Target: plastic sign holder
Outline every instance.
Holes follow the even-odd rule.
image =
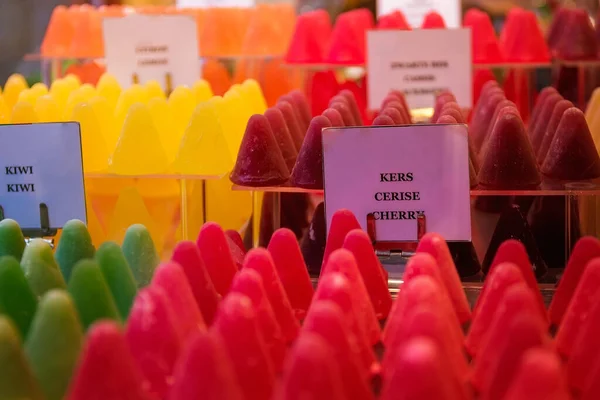
[[[0,125],[0,139],[3,144],[0,148],[1,171],[0,176],[0,219],[11,218],[18,222],[27,241],[33,238],[44,238],[52,245],[57,232],[68,220],[75,219],[87,222],[80,130],[79,124],[75,122],[67,123],[55,123]]]

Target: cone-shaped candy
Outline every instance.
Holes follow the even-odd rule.
[[[25,338],[29,330],[37,305],[37,300],[26,279],[16,259],[10,256],[5,256],[0,258],[0,314],[3,314],[11,318],[22,337]]]
[[[174,400],[200,398],[207,400],[243,400],[244,398],[234,375],[233,367],[220,337],[212,332],[197,332],[190,340],[189,344],[185,346],[175,368],[173,385],[169,393],[168,400]]]
[[[496,122],[492,120],[497,106],[501,101],[505,99],[505,96],[501,89],[496,87],[492,87],[488,94],[482,94],[478,103],[473,112],[473,116],[470,126],[469,134],[476,152],[480,152],[490,127]]]
[[[83,344],[83,330],[78,318],[74,304],[68,294],[61,290],[51,290],[41,299],[38,310],[32,323],[31,329],[25,344],[25,351],[34,374],[47,400],[60,400],[64,399]]]
[[[460,107],[456,102],[452,101],[443,105],[440,113],[440,117],[442,116],[449,115],[453,117],[458,123],[465,123],[464,117]]]
[[[132,271],[137,283],[138,287],[143,287],[149,284],[155,269],[159,262],[158,256],[153,242],[150,233],[146,227],[140,224],[133,224],[126,231],[122,246],[123,253]]]
[[[258,327],[258,319],[251,301],[247,297],[237,293],[230,293],[221,303],[217,316],[211,329],[217,334],[223,338],[223,342],[229,357],[232,361],[233,367],[242,392],[247,399],[268,399],[272,393],[275,377],[275,370],[268,355],[267,349]]]
[[[296,109],[299,116],[301,120],[303,125],[307,128],[312,118],[308,101],[305,95],[299,90],[292,90],[287,96],[290,98],[292,106]],[[354,100],[354,96],[350,93],[350,94]]]
[[[333,127],[341,127],[345,126],[344,121],[340,113],[335,109],[331,108],[327,108],[327,109],[323,111],[322,115],[328,119]]]
[[[451,102],[455,102],[456,100],[455,96],[451,92],[447,91],[442,91],[436,95],[435,100],[434,108],[434,112],[431,118],[431,122],[433,123],[437,122],[437,118],[439,117],[442,108],[446,103]]]
[[[219,296],[208,273],[196,244],[190,241],[183,241],[178,243],[172,255],[172,260],[181,265],[188,281],[197,304],[200,309],[204,320],[208,325],[212,324],[213,319],[216,312],[219,300]]]
[[[395,122],[390,116],[386,115],[379,115],[372,121],[372,126],[394,126]]]
[[[120,315],[126,320],[137,292],[137,286],[132,272],[121,248],[115,242],[104,242],[98,249],[94,257],[98,263],[119,311]]]
[[[277,104],[277,108],[281,111],[291,136],[298,151],[301,149],[304,139],[305,134],[306,132],[301,129],[300,123],[296,114],[292,106],[289,102],[285,101],[279,101]]]
[[[534,348],[525,352],[520,362],[512,382],[506,393],[506,399],[517,400],[544,400],[548,399],[559,400],[567,400],[571,399],[564,375],[560,360],[555,353],[550,350],[541,348]]]
[[[144,85],[148,93],[149,97],[149,99],[155,98],[159,98],[164,99],[166,98],[165,94],[159,82],[155,80],[149,80],[151,81],[147,81]]]
[[[478,176],[479,184],[492,188],[519,188],[534,187],[542,181],[538,169],[533,150],[526,135],[523,123],[519,116],[512,113],[505,113],[500,115],[498,120],[495,124],[486,146],[485,155]]]
[[[355,229],[361,229],[360,225],[353,213],[350,210],[342,209],[335,212],[331,221],[325,249],[325,253],[323,259],[323,266],[327,261],[330,254],[337,249],[342,248],[346,235],[351,231]]]
[[[56,250],[55,257],[60,267],[62,273],[67,283],[70,279],[71,271],[76,263],[81,260],[93,258],[95,252],[90,235],[84,223],[78,220],[70,220],[64,225],[60,240]]]
[[[355,229],[348,233],[344,241],[343,247],[351,252],[354,256],[377,317],[380,321],[388,317],[392,304],[392,299],[388,289],[387,282],[382,271],[383,268],[377,258],[368,235],[363,230]]]
[[[403,118],[401,112],[396,108],[388,104],[388,106],[381,111],[380,116],[387,116],[391,118],[393,122],[394,125],[400,125],[404,124]]]
[[[363,279],[358,268],[356,260],[351,252],[345,249],[340,249],[333,252],[324,265],[321,275],[323,276],[327,274],[336,272],[344,275],[353,287],[353,292],[356,297],[356,302],[359,307],[358,312],[358,317],[360,322],[365,329],[371,344],[374,345],[381,339],[381,333],[379,325]]]
[[[255,311],[259,329],[270,357],[271,363],[278,373],[281,369],[286,351],[286,342],[278,322],[275,317],[273,309],[265,291],[263,280],[258,272],[248,268],[244,268],[236,274],[234,281],[232,283],[231,292],[241,294],[251,300]]]
[[[65,289],[66,285],[65,281],[61,273],[49,243],[42,239],[34,239],[27,246],[21,260],[21,267],[28,282],[35,295],[39,297],[43,295],[48,291],[52,289]]]
[[[529,132],[531,135],[532,128],[536,126],[541,112],[548,97],[558,93],[554,87],[548,86],[541,90],[538,95],[530,118],[529,125]]]
[[[257,81],[253,79],[246,79],[241,86],[241,94],[247,98],[254,109],[253,113],[261,114],[265,112],[267,108],[266,102],[261,88]]]
[[[424,17],[421,27],[423,29],[445,29],[446,25],[444,20],[442,16],[438,13],[434,11],[429,11]]]
[[[192,292],[184,272],[181,266],[174,262],[170,262],[162,264],[158,267],[152,280],[153,287],[161,288],[164,292],[177,315],[177,321],[180,326],[182,335],[182,341],[187,341],[189,337],[199,330],[205,330],[206,326]]]
[[[355,96],[353,92],[347,89],[340,91],[339,95],[344,96],[348,103],[354,119],[357,125],[363,125],[363,123],[359,107],[356,100]]]
[[[135,363],[125,339],[117,324],[105,320],[94,325],[89,331],[79,364],[69,391],[68,400],[96,400],[117,399],[140,400],[157,400],[157,397],[151,395],[147,392],[145,383],[139,368]]]
[[[473,318],[465,344],[467,350],[473,357],[477,354],[482,344],[488,335],[494,318],[495,312],[498,308],[507,289],[513,285],[521,283],[525,283],[522,273],[516,265],[509,262],[505,262],[495,266],[486,279],[485,284],[486,291],[482,293],[478,300],[478,307],[474,313]]]
[[[25,249],[25,240],[19,224],[14,220],[6,218],[0,221],[0,256],[12,256],[20,261]]]
[[[51,95],[43,95],[37,99],[35,106],[35,111],[38,118],[38,122],[42,123],[51,122],[58,122],[62,119],[60,118],[61,113],[56,102]]]
[[[42,393],[26,359],[21,346],[22,341],[17,330],[13,325],[10,319],[0,315],[0,365],[2,365],[2,374],[0,374],[0,398],[5,399],[14,399],[43,400],[45,397]]]
[[[567,100],[561,100],[555,105],[544,134],[536,154],[538,164],[543,165],[545,159],[558,128],[563,115],[565,111],[574,106],[573,103]]]
[[[582,110],[572,107],[564,112],[541,169],[542,173],[547,176],[554,179],[566,179],[573,180],[592,179],[600,176],[600,160]]]
[[[168,298],[161,288],[150,286],[140,291],[136,297],[127,324],[125,336],[133,357],[149,385],[149,391],[160,398],[165,398],[172,383],[173,369],[183,343],[180,328],[177,322],[177,314],[178,310],[174,310]]]
[[[407,30],[411,30],[410,26],[406,20],[405,16],[402,12],[398,10],[394,10],[393,12],[383,15],[378,16],[377,27],[379,29],[390,29]]]
[[[120,320],[120,316],[113,298],[100,269],[95,261],[89,260],[82,260],[75,265],[72,272],[72,276],[68,283],[68,290],[72,297],[78,312],[79,317],[84,328],[86,330],[95,322],[102,319],[111,319],[116,321]]]
[[[472,41],[472,46],[473,62],[477,64],[496,64],[502,62],[503,59],[491,20],[487,13],[474,8],[467,11],[463,19],[463,27],[469,27],[471,31]]]
[[[582,9],[574,8],[569,10],[563,22],[558,40],[552,49],[557,58],[565,60],[578,60],[593,59],[597,58],[598,52],[598,45],[595,31],[590,18],[586,10]]]
[[[200,79],[193,84],[192,89],[196,99],[196,103],[207,101],[214,96],[210,83],[203,79]]]
[[[550,57],[548,49],[542,34],[534,12],[515,7],[508,14],[507,19],[500,37],[500,45],[507,62],[547,62]]]
[[[160,137],[149,110],[147,106],[143,104],[135,103],[129,109],[116,147],[109,161],[109,171],[117,174],[126,175],[137,175],[159,173],[164,172],[168,164],[168,159],[161,145]]]
[[[556,347],[558,352],[563,356],[568,359],[572,351],[574,344],[581,333],[583,326],[586,322],[592,307],[600,301],[597,295],[597,290],[600,280],[600,260],[594,259],[589,262],[586,266],[581,277],[580,283],[578,284],[560,325],[556,337]]]
[[[366,9],[356,9],[351,11],[345,12],[339,15],[336,21],[331,37],[330,46],[327,57],[327,62],[336,64],[361,65],[365,63],[365,54],[366,30],[373,28],[374,24],[373,17],[370,11]]]
[[[460,398],[453,391],[451,377],[447,372],[445,362],[439,348],[430,339],[422,338],[415,338],[407,343],[399,350],[395,359],[389,362],[393,365],[389,378],[385,381],[380,398],[382,400],[420,400],[433,399],[448,400]]]
[[[326,55],[327,48],[326,47],[329,43],[329,37],[331,34],[331,25],[330,18],[327,12],[323,9],[319,9],[300,14],[297,19],[294,32],[285,57],[286,63],[310,64],[323,62]]]
[[[239,185],[256,186],[273,186],[285,183],[289,177],[289,173],[286,164],[270,126],[267,118],[259,114],[255,114],[250,119],[247,126],[235,166],[230,176],[232,182]]]
[[[82,103],[75,106],[70,120],[79,122],[81,132],[82,150],[84,166],[84,172],[97,172],[106,170],[109,154],[101,129],[98,119],[93,109],[89,104]]]
[[[281,152],[287,167],[290,172],[293,169],[298,153],[281,112],[277,107],[268,108],[264,115],[270,124],[273,134]]]
[[[274,397],[275,400],[340,400],[348,398],[344,394],[344,387],[348,384],[340,373],[333,351],[323,338],[310,333],[303,333],[295,344],[287,360],[281,384]],[[355,399],[363,398],[354,393]]]
[[[297,320],[303,320],[311,303],[314,292],[295,234],[289,229],[281,228],[274,232],[268,246],[268,250],[272,257],[279,276]]]
[[[535,125],[531,124],[529,134],[532,146],[535,153],[539,149],[555,106],[563,97],[557,93],[551,93],[540,106],[541,106]]]
[[[180,138],[183,136],[186,127],[194,111],[196,101],[194,93],[186,86],[177,86],[169,96],[168,101],[173,113],[175,124],[173,128],[173,135]]]
[[[244,261],[244,268],[249,268],[258,272],[262,278],[265,286],[265,290],[275,314],[277,320],[281,326],[282,331],[286,341],[290,342],[294,340],[298,334],[299,326],[297,321],[294,316],[290,303],[275,269],[274,263],[272,258],[268,251],[263,249],[252,249],[247,255]]]
[[[22,91],[28,88],[28,84],[23,76],[19,74],[12,74],[7,80],[4,86],[3,98],[6,102],[6,105],[9,110],[12,110],[14,106],[17,102],[18,97]]]
[[[421,240],[416,252],[425,252],[433,256],[438,264],[442,281],[448,292],[452,303],[460,322],[463,323],[469,320],[471,315],[468,303],[460,282],[460,278],[458,274],[445,240],[439,234],[431,233],[427,233]]]
[[[332,100],[328,106],[338,111],[342,117],[343,121],[344,121],[344,125],[348,127],[357,126],[357,121],[353,118],[352,112],[348,103],[344,96],[341,98],[336,96]]]
[[[227,239],[223,231],[219,225],[215,223],[210,222],[203,225],[198,237],[197,242],[201,257],[217,292],[223,296],[228,292],[230,286],[234,276],[238,269],[234,262],[230,252]]]
[[[312,119],[302,146],[299,152],[298,157],[290,178],[290,182],[292,186],[310,189],[323,189],[322,158],[322,130],[331,126],[330,120],[323,116],[317,116]]]
[[[29,124],[38,122],[37,114],[35,112],[34,106],[27,102],[18,101],[12,109],[10,121],[11,124]]]
[[[518,267],[526,284],[529,286],[535,296],[542,315],[547,315],[543,299],[534,272],[538,266],[533,265],[528,255],[526,247],[520,241],[512,239],[508,239],[501,244],[496,252],[488,272],[491,275],[496,266],[505,263],[512,263]],[[489,285],[486,280],[477,301],[473,311],[474,318],[477,312],[479,305],[483,299]]]

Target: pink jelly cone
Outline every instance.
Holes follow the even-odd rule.
[[[499,306],[506,291],[510,286],[525,282],[522,274],[517,266],[512,263],[507,262],[498,265],[490,273],[485,281],[486,291],[481,293],[478,299],[478,307],[473,314],[473,319],[467,336],[465,342],[465,346],[470,355],[474,356],[477,354],[481,344],[489,333],[494,317],[495,312]]]
[[[377,23],[377,28],[382,30],[386,29],[405,30],[411,30],[410,26],[406,20],[404,13],[398,10],[394,10],[393,12],[383,15],[379,16]]]
[[[447,365],[439,349],[434,342],[426,338],[415,338],[407,343],[399,350],[395,359],[390,362],[393,366],[390,372],[389,377],[384,383],[380,400],[423,400],[436,399],[443,400],[460,399],[453,391],[450,375],[447,370]]]
[[[567,100],[559,100],[554,107],[553,111],[548,123],[540,145],[537,151],[536,156],[538,164],[542,165],[545,159],[550,147],[552,140],[553,140],[563,115],[566,110],[572,107],[574,107],[573,103]]]
[[[360,359],[360,365],[364,371],[369,371],[376,360],[364,326],[359,316],[359,305],[354,294],[353,286],[345,276],[339,273],[330,273],[320,278],[312,304],[317,304],[322,301],[330,301],[339,306],[344,315],[344,320],[347,321],[349,333],[348,339],[358,354]]]
[[[355,345],[354,341],[350,341],[351,335],[342,311],[340,307],[335,303],[331,301],[319,301],[312,306],[302,329],[303,333],[308,332],[318,335],[325,340],[333,351],[333,359],[337,361],[342,379],[345,384],[344,389],[347,398],[368,400],[374,398],[368,383],[370,377],[367,370],[361,367],[359,360],[360,356]]]
[[[292,101],[292,106],[296,109],[299,116],[303,124],[307,128],[309,125],[312,117],[308,101],[304,93],[299,90],[293,90],[287,95]]]
[[[200,330],[205,330],[206,326],[182,267],[174,262],[168,262],[160,265],[155,271],[152,282],[153,286],[161,288],[168,298],[173,308],[177,313],[177,322],[180,326],[184,343],[191,335]]]
[[[347,234],[344,243],[343,248],[347,249],[354,255],[359,271],[361,275],[377,317],[379,320],[386,319],[389,314],[392,304],[392,299],[388,287],[387,281],[382,272],[383,268],[376,255],[370,239],[366,232],[359,229],[355,229]]]
[[[582,111],[573,107],[564,112],[541,169],[542,173],[552,179],[571,180],[576,180],[591,179],[600,177],[600,158],[597,151],[584,115]]]
[[[88,331],[77,369],[74,371],[67,400],[104,400],[108,399],[157,400],[158,397],[149,394],[145,388],[144,379],[138,367],[135,363],[119,326],[113,322],[101,321],[93,325]]]
[[[600,282],[600,259],[594,259],[588,263],[581,277],[580,282],[575,291],[572,299],[565,313],[563,320],[560,325],[556,337],[556,345],[558,352],[566,358],[570,356],[574,343],[581,332],[587,318],[593,305],[600,302],[597,289]]]
[[[125,334],[126,340],[136,362],[149,385],[150,392],[161,398],[165,398],[172,383],[173,368],[178,357],[183,343],[182,333],[178,328],[177,323],[178,319],[176,313],[180,310],[174,310],[163,290],[153,285],[138,292],[130,313]]]
[[[382,108],[382,112],[380,113],[385,115],[384,110],[393,109],[397,110],[399,113],[399,118],[396,113],[392,114],[386,114],[394,119],[398,120],[402,124],[410,124],[410,120],[408,114],[400,100],[396,99],[389,101],[385,101],[385,105]]]
[[[519,366],[509,387],[506,393],[506,399],[517,400],[545,400],[549,399],[558,400],[571,400],[560,360],[554,352],[548,349],[540,348],[534,348],[526,351],[520,361]]]
[[[532,188],[541,183],[541,178],[530,142],[527,137],[523,123],[519,116],[510,112],[501,113],[485,146],[483,158],[478,176],[479,184],[490,188],[503,189]]]
[[[493,25],[488,14],[477,9],[473,8],[468,10],[463,19],[463,26],[471,28],[472,42],[472,52],[473,62],[477,64],[494,64],[501,63],[503,59]]]
[[[199,233],[196,243],[200,252],[201,257],[204,263],[217,292],[223,297],[228,291],[234,276],[238,269],[231,255],[227,239],[221,227],[217,224],[213,222],[208,222],[203,225]]]
[[[446,25],[444,20],[442,16],[438,13],[434,11],[429,11],[424,17],[421,27],[423,29],[445,29]]]
[[[301,149],[304,138],[304,133],[301,128],[300,123],[296,114],[293,109],[292,105],[286,101],[278,101],[277,108],[282,112],[284,119],[294,143],[296,148],[298,151]]]
[[[202,314],[204,322],[209,325],[212,323],[220,298],[215,288],[204,263],[200,255],[198,248],[194,242],[188,241],[182,241],[177,244],[172,256],[173,261],[181,265],[191,289],[196,302]]]
[[[495,82],[497,87],[498,87],[496,80],[494,75],[490,69],[478,69],[473,72],[473,83],[472,88],[473,100],[473,104],[477,105],[478,103],[484,88],[491,84]]]
[[[540,106],[541,108],[535,125],[531,125],[529,135],[533,150],[536,154],[539,149],[548,124],[555,106],[559,101],[563,99],[561,95],[557,93],[551,93]]]
[[[390,94],[394,94],[399,100],[403,106],[403,107],[405,111],[405,119],[411,124],[413,123],[412,118],[410,112],[410,108],[406,100],[404,93],[398,90],[391,89]]]
[[[470,320],[471,314],[467,299],[462,287],[459,276],[448,248],[446,241],[438,234],[432,233],[427,233],[421,240],[418,245],[417,252],[424,252],[432,255],[438,264],[442,280],[448,292],[454,308],[460,322],[464,323]]]
[[[504,263],[511,263],[518,267],[525,282],[529,286],[536,298],[541,315],[547,320],[547,314],[543,298],[536,279],[534,271],[525,247],[520,241],[510,239],[503,242],[497,250],[489,270],[488,275],[498,266]],[[486,279],[476,303],[473,311],[474,317],[478,310],[479,306],[484,297],[490,282]]]
[[[245,399],[234,374],[234,370],[220,337],[214,333],[198,332],[191,338],[189,343],[184,348],[175,368],[173,385],[167,400],[177,400],[199,398],[209,400],[221,400],[225,399],[238,400]]]
[[[345,126],[349,127],[353,126],[357,126],[357,123],[354,118],[351,110],[349,105],[346,100],[335,97],[335,101],[330,102],[329,107],[330,107],[338,111],[342,117]]]
[[[362,65],[365,63],[366,31],[374,27],[373,17],[370,11],[366,9],[358,9],[345,12],[338,16],[331,36],[330,46],[326,61],[333,64]]]
[[[551,323],[557,326],[561,323],[571,300],[580,281],[588,262],[597,257],[600,257],[600,241],[593,237],[583,237],[578,241],[574,247],[563,274],[559,282],[549,308],[549,314]]]
[[[362,125],[364,123],[369,123],[370,117],[367,113],[367,90],[366,75],[356,80],[346,80],[340,83],[340,94],[345,91],[349,91],[353,96],[355,100],[358,110],[358,114],[359,118],[355,120]]]
[[[263,339],[270,357],[271,362],[277,373],[281,370],[286,350],[286,342],[283,336],[280,326],[275,317],[273,309],[267,297],[261,276],[255,271],[251,269],[245,268],[237,273],[232,285],[231,292],[238,293],[247,297],[251,300],[257,318],[259,330]]]
[[[268,245],[268,249],[273,259],[277,272],[295,315],[298,320],[303,320],[310,306],[314,291],[298,242],[294,233],[290,229],[282,228],[274,232]]]
[[[238,230],[230,229],[225,231],[225,233],[229,240],[234,243],[240,250],[244,255],[247,251],[243,242],[243,240]]]
[[[482,147],[490,127],[495,121],[492,120],[497,106],[502,100],[505,100],[505,96],[503,92],[500,88],[495,87],[490,90],[488,95],[482,94],[480,99],[474,111],[470,126],[469,134],[476,152],[481,152]]]
[[[527,63],[546,62],[550,59],[549,51],[542,34],[534,12],[514,7],[508,14],[507,19],[500,37],[500,46],[507,62],[523,62]]]
[[[451,92],[447,91],[443,91],[436,96],[434,106],[434,112],[431,118],[431,123],[435,123],[439,117],[443,106],[449,102],[455,102],[456,100],[455,96]]]
[[[396,125],[403,125],[404,123],[402,114],[399,110],[388,104],[386,108],[381,111],[380,115],[383,116],[387,116],[391,118],[395,126]]]
[[[298,153],[281,112],[278,108],[274,107],[266,110],[264,115],[267,119],[270,125],[276,141],[289,171],[293,169]]]
[[[310,64],[323,62],[326,54],[329,36],[331,35],[331,22],[328,13],[324,10],[320,9],[304,13],[297,17],[296,22],[295,29],[285,57],[286,63]]]
[[[333,127],[344,127],[345,125],[344,121],[339,111],[335,109],[331,108],[328,108],[324,111],[323,111],[322,115],[328,119]]]
[[[349,90],[345,89],[340,91],[339,95],[344,96],[349,104],[353,117],[357,124],[357,125],[362,126],[363,122],[357,101],[353,92]]]
[[[523,314],[517,317],[508,325],[504,327],[505,331],[506,339],[499,343],[499,355],[486,378],[482,392],[481,399],[497,400],[506,399],[505,395],[509,387],[514,380],[518,368],[521,360],[527,351],[539,347],[547,346],[549,340],[546,336],[543,325],[540,320]]]
[[[295,344],[286,362],[285,369],[280,385],[273,400],[345,400],[344,387],[348,382],[344,382],[339,370],[338,363],[331,348],[324,339],[315,334],[303,333]]]
[[[534,128],[537,123],[542,109],[545,103],[547,98],[554,94],[558,94],[555,88],[550,86],[551,87],[546,87],[540,91],[538,95],[534,106],[532,112],[529,123],[528,132],[530,135],[534,129]]]
[[[317,116],[312,120],[307,132],[306,137],[298,155],[297,161],[293,169],[290,180],[291,186],[309,189],[323,189],[323,178],[322,163],[323,159],[322,152],[322,130],[331,126],[330,120],[323,116]]]
[[[442,357],[452,368],[449,372],[452,378],[448,381],[452,383],[454,391],[458,393],[462,392],[466,394],[466,384],[470,371],[460,342],[455,342],[450,331],[450,326],[445,314],[444,314],[430,305],[421,305],[409,311],[407,317],[388,347],[386,345],[386,352],[383,361],[383,367],[384,375],[393,368],[393,362],[396,358],[399,351],[412,339],[420,337],[430,339],[438,348]]]
[[[452,102],[448,102],[443,105],[440,113],[440,117],[444,115],[449,115],[455,118],[458,123],[465,123],[465,120],[460,107],[456,102],[450,101]]]
[[[281,327],[286,342],[292,342],[296,337],[299,330],[299,324],[295,317],[288,298],[283,288],[282,284],[276,271],[272,257],[266,249],[257,248],[249,251],[244,262],[244,268],[254,269],[262,277],[266,293],[274,312],[275,316]]]
[[[517,115],[520,119],[520,114],[515,103],[506,99],[502,99],[496,106],[496,108],[490,122],[487,133],[485,135],[482,143],[481,148],[478,154],[479,159],[483,160],[487,153],[488,148],[487,148],[489,140],[492,136],[496,123],[501,119],[501,116],[507,113]]]
[[[254,186],[273,186],[280,185],[286,182],[290,176],[283,156],[266,117],[255,113],[249,120],[240,148],[235,166],[230,176],[230,180],[234,183],[239,185]]]
[[[258,318],[254,310],[252,301],[245,296],[235,293],[231,293],[223,299],[213,326],[211,328],[212,332],[222,338],[223,344],[230,360],[231,360],[236,378],[245,399],[268,399],[273,391],[275,376],[275,369],[270,360],[266,346],[260,332]]]
[[[341,273],[346,277],[352,286],[354,295],[356,298],[356,303],[359,307],[359,312],[358,317],[366,331],[371,344],[374,345],[380,341],[381,337],[381,331],[376,317],[374,308],[369,298],[368,292],[361,274],[358,268],[356,260],[351,252],[345,249],[340,249],[333,252],[328,259],[321,272],[321,277],[330,273]]]
[[[513,285],[507,289],[495,314],[493,321],[476,357],[471,382],[474,388],[480,391],[484,390],[493,376],[496,365],[505,350],[514,339],[514,335],[507,333],[507,328],[511,326],[518,326],[517,322],[523,320],[528,320],[535,321],[540,327],[541,332],[544,332],[544,327],[542,322],[539,318],[539,313],[533,296],[529,288],[524,284]]]
[[[325,265],[331,253],[337,249],[342,248],[346,235],[352,230],[361,228],[359,223],[353,213],[346,209],[340,209],[334,213],[330,225],[326,243],[325,251],[323,259],[323,265]]]
[[[372,126],[392,126],[396,125],[393,119],[387,115],[379,115],[372,121]]]
[[[585,392],[586,384],[593,379],[598,379],[598,371],[594,371],[600,357],[600,342],[597,340],[600,334],[600,302],[596,302],[590,309],[586,319],[581,325],[580,330],[574,343],[566,365],[568,382],[575,392]]]
[[[598,55],[598,43],[596,37],[596,33],[586,9],[573,8],[575,9],[569,9],[560,33],[559,39],[552,49],[556,57],[563,60],[578,60],[595,59]]]

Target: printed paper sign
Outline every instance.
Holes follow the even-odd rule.
[[[104,18],[104,27],[105,56],[108,72],[114,75],[123,87],[128,87],[133,83],[143,83],[150,80],[155,80],[160,83],[165,91],[169,92],[178,85],[191,85],[200,78],[200,64],[198,52],[197,31],[197,25],[195,20],[192,16],[184,15],[143,15],[133,14],[120,18]]]
[[[414,28],[419,28],[422,24],[425,15],[431,11],[435,11],[443,17],[448,28],[457,28],[461,26],[461,2],[458,0],[377,0],[377,15],[380,16],[398,10],[403,12],[408,23]]]
[[[78,122],[62,123],[11,125],[0,125],[0,158],[1,162],[0,187],[0,204],[4,212],[4,217],[16,220],[23,229],[40,229],[40,204],[46,204],[48,211],[50,228],[54,229],[61,228],[68,220],[77,219],[86,222],[86,208],[83,175],[80,131]]]
[[[390,89],[396,89],[404,92],[411,109],[433,107],[436,93],[442,90],[451,90],[460,106],[470,108],[472,104],[472,70],[471,37],[469,29],[449,29],[447,30],[425,30],[403,31],[397,30],[371,31],[367,32],[368,103],[370,109],[377,110]]]
[[[457,241],[471,241],[469,168],[467,130],[466,125],[413,125],[395,127],[328,128],[323,131],[323,149],[325,205],[328,228],[335,211],[344,208],[353,212],[366,231],[367,214],[373,213],[378,241],[415,241],[417,237],[417,216],[425,214],[427,232],[438,232],[448,240]]]
[[[249,8],[255,5],[255,0],[177,0],[177,6],[180,8],[197,8],[220,7],[234,7]]]

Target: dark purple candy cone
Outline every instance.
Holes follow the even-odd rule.
[[[325,116],[317,116],[312,119],[302,147],[300,151],[290,179],[291,186],[309,189],[323,189],[323,183],[322,164],[323,160],[322,147],[322,129],[332,126],[330,122]]]

